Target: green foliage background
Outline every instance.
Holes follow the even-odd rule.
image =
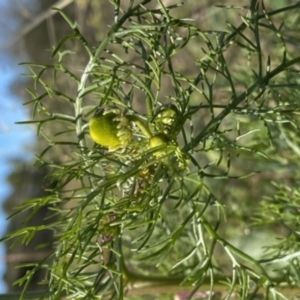
[[[56,183],[47,196],[31,199],[19,205],[15,214],[29,210],[30,219],[42,208],[48,209],[47,223],[20,229],[6,237],[28,244],[37,232],[51,232],[54,236],[53,251],[41,261],[26,264],[32,268],[17,282],[24,285],[23,298],[37,269],[47,269],[41,297],[80,299],[120,299],[159,292],[159,300],[188,292],[189,298],[228,299],[290,299],[299,293],[299,194],[298,190],[299,70],[299,3],[277,2],[244,1],[243,5],[233,7],[226,3],[216,6],[212,3],[189,1],[183,4],[147,0],[139,2],[102,1],[76,2],[81,11],[91,11],[98,5],[97,12],[103,12],[103,16],[92,14],[85,26],[80,26],[66,13],[59,11],[57,15],[69,26],[51,52],[53,59],[51,63],[27,63],[34,85],[29,91],[31,98],[27,103],[33,111],[31,123],[36,124],[42,149],[37,156],[38,166],[50,168],[48,179]],[[107,110],[117,106],[129,114],[141,118],[154,134],[160,131],[154,122],[157,110],[170,103],[179,108],[179,114],[169,131],[181,152],[186,164],[186,168],[180,168],[178,155],[173,152],[166,156],[173,168],[153,155],[153,151],[148,149],[148,139],[135,128],[134,139],[127,150],[112,152],[93,144],[88,133],[88,122],[97,105]],[[91,36],[89,28],[96,28],[96,34]]]

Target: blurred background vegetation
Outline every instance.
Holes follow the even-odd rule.
[[[299,122],[299,63],[269,84],[263,96],[260,89],[241,104],[248,109],[233,111],[222,120],[222,131],[228,130],[227,139],[219,140],[222,148],[207,146],[207,151],[200,151],[194,155],[200,166],[207,166],[203,172],[216,175],[205,179],[205,184],[212,191],[221,211],[225,211],[224,216],[214,216],[216,209],[211,209],[207,216],[209,220],[214,219],[222,220],[222,225],[218,229],[218,235],[255,259],[276,257],[276,263],[264,265],[268,271],[294,287],[292,297],[290,293],[287,299],[295,298],[300,285],[299,256],[279,260],[300,251],[299,242],[299,140],[298,136]],[[81,33],[89,45],[96,47],[106,36],[114,19],[114,8],[107,0],[33,1],[29,3],[36,6],[34,10],[24,5],[24,11],[11,12],[22,18],[24,26],[17,41],[9,41],[16,57],[25,51],[30,62],[47,65],[52,64],[51,51],[63,37],[71,33],[70,27],[60,14],[50,8],[59,4],[67,16],[79,24]],[[28,199],[44,197],[60,183],[52,178],[53,171],[51,165],[65,164],[74,155],[72,143],[77,143],[77,136],[71,134],[68,143],[49,149],[36,165],[15,162],[14,171],[7,180],[14,187],[14,191],[6,201],[5,209],[8,214],[15,212],[12,208]],[[183,5],[171,11],[173,18],[194,19],[193,24],[211,37],[220,32],[236,32],[251,1],[240,1],[237,7],[231,7],[231,1],[206,1],[186,0]],[[284,48],[279,31],[284,35],[287,59],[292,59],[299,50],[299,6],[275,16],[270,26],[267,19],[262,20],[260,46],[264,63],[271,57],[271,71],[282,62]],[[12,284],[34,267],[25,264],[43,259],[53,250],[55,242],[53,231],[37,233],[34,239],[25,247],[21,242],[8,250],[7,273],[5,277],[10,292],[20,292],[24,287]],[[250,42],[246,46],[244,41],[254,39],[247,32],[244,37],[238,37],[223,55],[234,81],[234,88],[237,94],[243,93],[258,75],[255,71],[260,64]],[[190,40],[187,46],[172,58],[177,72],[192,79],[198,72],[206,45],[198,38]],[[189,100],[190,107],[204,106],[192,115],[193,131],[186,124],[187,132],[197,136],[210,121],[211,115],[205,97],[199,93],[193,93]],[[66,54],[65,67],[79,77],[88,62],[89,58],[80,42],[70,38],[63,46],[76,54]],[[56,134],[63,131],[64,123],[58,120],[44,127],[31,151],[38,155],[48,147],[49,139],[55,138],[56,142],[63,142],[65,137]],[[216,115],[222,111],[232,96],[232,90],[226,77],[214,81],[214,69],[206,74],[213,83],[213,97],[220,107],[214,107]],[[170,269],[169,260],[158,263],[154,258],[152,266],[139,261],[140,257],[132,257],[130,252],[126,253],[131,268],[144,275],[160,275]],[[59,74],[54,82],[51,73],[45,73],[42,80],[54,89],[75,99],[77,95],[77,84],[66,76]],[[50,101],[45,102],[45,111],[52,113],[60,112],[67,115],[74,115],[73,105],[53,95]],[[12,91],[21,96],[24,102],[32,100],[26,89],[33,90],[32,78],[16,80]],[[221,270],[231,272],[232,265],[222,246],[215,246],[213,255],[218,258],[216,265]],[[55,221],[52,217],[49,221],[49,207],[44,205],[25,226],[35,226]],[[175,96],[171,80],[164,79],[160,92],[160,103],[168,103],[170,98]],[[272,11],[295,4],[295,0],[267,1],[263,3],[266,11]],[[132,101],[136,110],[142,114],[147,110],[142,92],[137,91]],[[36,291],[43,288],[39,283],[46,275],[41,268],[31,281],[28,291]],[[181,212],[168,215],[161,226],[166,226],[171,233],[176,226]],[[11,219],[9,230],[11,232],[23,226],[23,220],[30,211]],[[184,237],[180,245],[176,245],[170,256],[179,257],[186,251],[184,243],[189,237]],[[257,293],[256,298],[231,295],[232,299],[270,299]],[[116,45],[111,45],[110,51],[123,58],[124,52]],[[128,51],[125,61],[137,63],[135,53]],[[176,292],[164,299],[184,299],[184,293]],[[69,191],[78,189],[77,183],[70,181],[64,188]],[[204,292],[193,297],[199,299],[210,299]],[[46,91],[38,84],[35,94],[40,95]],[[97,99],[92,94],[86,103],[93,105]],[[249,107],[247,102],[260,100],[260,105]],[[144,299],[162,299],[163,296],[153,296],[140,296]],[[226,293],[214,294],[215,299],[225,299]],[[156,0],[148,5],[153,9],[160,6]],[[165,0],[163,5],[168,6],[178,2]],[[26,25],[40,20],[32,29]],[[121,1],[121,5],[126,11],[127,1]],[[271,35],[268,26],[275,27]],[[226,171],[230,160],[230,174]],[[13,240],[5,242],[9,248]],[[179,144],[185,138],[180,135]],[[269,65],[264,64],[264,73]],[[166,210],[174,206],[167,204]],[[15,268],[24,263],[25,267]],[[130,244],[129,238],[123,242]],[[103,56],[109,58],[109,52]]]

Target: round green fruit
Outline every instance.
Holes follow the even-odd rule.
[[[90,135],[94,142],[102,146],[107,147],[111,149],[116,149],[121,146],[121,141],[118,135],[119,130],[117,126],[119,125],[115,120],[117,114],[111,113],[106,114],[100,114],[96,115],[89,121],[89,125]]]
[[[169,141],[169,140],[166,134],[162,133],[159,133],[150,138],[149,142],[149,146],[151,149],[154,148],[165,145],[166,146],[168,145]],[[154,153],[154,154],[156,157],[160,157],[166,154],[167,152],[165,148],[164,150],[160,150]]]

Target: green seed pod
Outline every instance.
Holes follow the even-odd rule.
[[[106,114],[97,114],[89,121],[89,125],[90,135],[94,142],[102,146],[107,147],[112,150],[119,148],[121,145],[121,141],[118,135],[119,130],[118,128],[118,124],[115,120],[117,114],[111,113]]]
[[[159,133],[155,135],[149,140],[149,145],[150,149],[161,146],[165,145],[166,147],[169,143],[169,140],[166,134],[162,133]],[[169,152],[165,149],[161,150],[154,152],[154,154],[156,157],[160,157],[166,155],[167,152]]]

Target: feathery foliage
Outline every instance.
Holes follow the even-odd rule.
[[[26,227],[8,236],[28,244],[36,232],[51,230],[57,239],[51,254],[32,268],[18,283],[24,285],[23,300],[34,272],[39,268],[46,268],[48,273],[40,299],[121,299],[138,295],[159,293],[176,295],[187,291],[186,299],[203,296],[207,299],[291,299],[300,287],[299,272],[299,171],[299,50],[299,3],[276,9],[267,9],[261,1],[251,0],[246,7],[219,6],[220,9],[234,17],[235,22],[204,29],[193,20],[177,17],[181,4],[165,6],[162,0],[129,1],[125,6],[117,0],[111,0],[114,10],[114,21],[107,34],[98,45],[90,45],[81,32],[79,26],[60,10],[61,15],[70,26],[70,34],[64,37],[52,52],[54,62],[51,66],[26,62],[38,93],[31,89],[32,123],[37,124],[37,133],[47,141],[48,146],[37,157],[38,165],[53,168],[49,178],[59,182],[48,197],[29,200],[19,206],[15,214],[30,210],[29,220],[41,207],[48,207],[50,214],[46,225]],[[121,136],[124,128],[130,131],[130,139],[124,148],[110,150],[92,142],[88,130],[88,121],[97,109],[116,112]],[[270,232],[280,238],[275,243],[268,239],[264,253],[253,233],[257,228],[266,235]],[[85,50],[86,67],[80,71],[75,64],[78,48]],[[256,249],[243,249],[236,241],[249,234]],[[163,134],[168,138],[157,147],[150,147],[151,137]],[[176,112],[170,116],[163,115],[170,108]],[[68,91],[63,90],[60,83],[70,87]],[[51,101],[64,104],[52,106]]]

